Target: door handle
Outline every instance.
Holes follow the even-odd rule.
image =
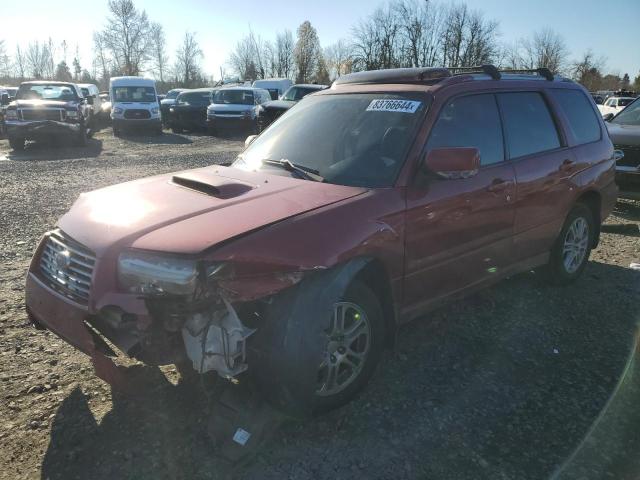
[[[574,164],[574,161],[569,159],[567,159],[563,161],[559,168],[560,171],[570,171],[572,168]]]
[[[497,178],[492,181],[492,183],[487,187],[487,191],[495,193],[503,191],[509,186],[511,182],[503,180],[504,179]]]

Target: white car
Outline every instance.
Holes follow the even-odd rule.
[[[111,102],[111,117],[114,136],[119,136],[122,130],[134,127],[148,128],[160,136],[162,132],[160,106],[157,95],[155,80],[136,76],[129,76],[125,77],[111,77],[109,90]]]
[[[290,79],[278,78],[273,78],[269,79],[265,79],[259,80],[254,81],[252,86],[255,88],[264,89],[268,91],[272,100],[277,100],[283,95],[285,91],[293,85],[293,83]]]
[[[609,114],[609,113],[616,114],[623,110],[626,106],[636,99],[632,97],[614,97],[616,96],[608,98],[602,105],[597,105],[598,108],[602,116]]]

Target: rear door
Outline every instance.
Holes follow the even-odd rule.
[[[503,134],[495,94],[483,93],[455,97],[442,108],[423,152],[440,147],[475,147],[480,150],[481,167],[474,177],[459,179],[443,179],[433,176],[418,178],[407,190],[405,290],[405,313],[410,316],[440,298],[496,276],[509,264],[512,252],[511,247],[514,217],[515,177],[512,165],[505,161]]]
[[[542,91],[498,93],[497,97],[503,119],[508,157],[514,166],[517,184],[514,248],[515,260],[522,261],[544,254],[549,251],[564,220],[572,197],[572,185],[570,179],[576,170],[575,160],[559,128],[559,121],[553,116],[549,106],[549,102]]]

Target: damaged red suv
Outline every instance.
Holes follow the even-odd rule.
[[[467,70],[421,68],[356,73],[342,77],[330,88],[305,98],[251,142],[230,167],[213,166],[134,181],[83,194],[39,245],[27,275],[26,294],[27,310],[35,324],[46,327],[92,357],[98,376],[116,382],[119,372],[108,356],[124,354],[151,365],[176,364],[202,373],[216,371],[221,377],[252,377],[276,406],[295,414],[308,414],[335,407],[349,400],[367,382],[399,325],[417,317],[445,301],[538,266],[553,282],[568,283],[580,276],[599,237],[601,221],[611,212],[617,196],[612,144],[593,102],[582,86],[544,71],[506,73],[486,66]]]

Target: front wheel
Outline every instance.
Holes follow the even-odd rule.
[[[365,386],[373,374],[382,354],[384,345],[384,328],[382,307],[373,293],[366,285],[355,281],[346,291],[339,302],[333,305],[331,322],[326,332],[327,336],[323,359],[318,367],[314,406],[314,413],[321,413],[346,404]]]
[[[573,282],[581,275],[585,268],[594,242],[595,224],[592,212],[588,207],[582,204],[576,204],[569,214],[551,252],[549,263],[543,269],[545,275],[550,282],[556,284],[567,284]]]
[[[80,127],[79,131],[75,139],[75,145],[78,146],[86,146],[87,142],[87,129],[85,124],[81,124]]]

